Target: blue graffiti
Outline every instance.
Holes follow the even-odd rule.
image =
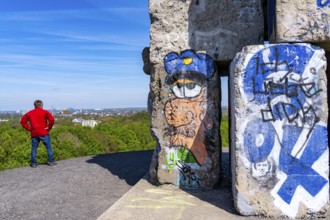
[[[211,78],[216,70],[215,67],[213,59],[208,55],[203,53],[197,53],[193,50],[185,50],[180,54],[173,52],[170,53],[165,56],[164,60],[164,64],[166,71],[169,75],[174,75],[179,73],[196,72],[200,73],[206,76],[206,78]]]
[[[279,163],[279,169],[285,173],[288,177],[280,188],[278,194],[286,203],[290,204],[296,190],[299,185],[306,189],[313,197],[327,184],[328,180],[324,178],[313,169],[312,166],[321,156],[326,150],[328,146],[328,135],[326,127],[316,124],[311,133],[306,136],[308,140],[305,148],[300,158],[291,155],[293,148],[301,135],[302,131],[302,128],[290,125],[284,126]],[[247,157],[252,164],[259,160],[265,160],[271,152],[274,142],[277,135],[273,126],[269,123],[264,124],[262,121],[253,121],[247,125],[244,135],[244,146]],[[266,142],[260,146],[256,146],[256,138],[259,134],[264,135]],[[261,131],[262,127],[267,131]]]
[[[259,105],[267,104],[268,108],[262,111],[264,121],[270,121],[281,120],[290,117],[294,119],[297,117],[299,111],[305,102],[306,98],[310,98],[320,92],[314,82],[305,82],[302,76],[311,58],[314,54],[314,50],[312,48],[301,45],[278,45],[274,46],[271,46],[258,52],[252,57],[247,66],[243,81],[244,83],[244,91],[250,101]],[[284,95],[290,99],[290,103],[278,103],[278,105],[270,106],[270,101],[280,95]],[[280,79],[274,79],[274,74],[279,72],[283,74]],[[293,75],[301,78],[299,80],[292,78]],[[310,69],[309,71],[314,74],[315,69]],[[270,117],[265,117],[266,112]]]
[[[291,73],[302,75],[306,66],[315,52],[310,48],[302,45],[276,45],[264,49],[255,54],[251,59],[246,68],[246,71],[244,75],[244,88],[245,94],[249,95],[254,102],[258,104],[263,104],[267,103],[267,97],[273,98],[286,92],[292,95],[290,91],[298,89],[291,85],[291,90],[289,83],[285,81],[287,75]],[[278,72],[283,71],[287,73],[284,77],[280,85],[276,84],[266,78],[274,72]],[[294,95],[298,95],[296,91]]]
[[[327,6],[329,6],[330,8],[329,4],[330,6],[330,0],[326,0],[327,1],[323,2],[324,0],[317,0],[317,6],[321,8],[323,8]]]
[[[296,188],[300,185],[314,197],[326,185],[328,181],[311,168],[315,161],[316,162],[327,149],[328,145],[327,127],[316,125],[312,133],[305,149],[302,155],[299,159],[291,155],[292,150],[300,135],[303,129],[296,126],[286,125],[288,126],[284,126],[284,132],[283,136],[282,147],[286,149],[282,149],[280,154],[279,167],[282,171],[288,175],[286,180],[281,187],[278,192],[278,194],[286,203],[290,204],[295,192]]]
[[[190,166],[183,162],[179,161],[177,164],[177,166],[180,172],[179,179],[179,185],[184,187],[187,189],[195,189],[200,188],[200,183],[202,180],[198,175],[196,171],[193,170]]]
[[[271,123],[267,122],[263,123],[261,119],[258,119],[253,121],[249,121],[246,128],[244,132],[244,140],[245,152],[249,160],[253,163],[263,160],[269,155],[274,145],[275,141],[275,130]],[[263,142],[258,147],[256,141],[258,136],[260,136],[260,134],[263,138]]]

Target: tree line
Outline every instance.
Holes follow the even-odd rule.
[[[150,133],[150,118],[148,112],[143,111],[129,116],[123,116],[111,117],[99,119],[100,123],[96,125],[93,129],[89,127],[83,127],[80,125],[73,125],[72,119],[64,118],[58,118],[55,123],[55,127],[51,130],[51,138],[55,159],[60,160],[91,155],[105,154],[119,152],[137,151],[154,149],[156,144]],[[17,167],[28,166],[30,159],[30,148],[31,146],[29,132],[25,131],[19,124],[19,120],[13,121],[1,122],[0,127],[0,171]],[[228,117],[224,116],[222,122],[221,127],[221,131],[223,146],[228,146]],[[47,154],[44,146],[40,143],[38,150],[38,163],[44,163],[47,161]]]

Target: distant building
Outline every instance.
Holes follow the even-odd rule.
[[[81,118],[77,118],[71,121],[75,124],[80,124],[84,127],[89,127],[94,128],[98,123],[97,121],[93,120],[85,120]]]
[[[82,124],[84,120],[81,118],[77,118],[72,121],[74,123],[78,123]]]
[[[61,116],[66,117],[72,117],[72,113],[68,110],[65,109],[61,111],[60,114]]]
[[[86,127],[90,127],[93,128],[97,125],[97,121],[93,120],[83,120],[82,125],[82,126]]]

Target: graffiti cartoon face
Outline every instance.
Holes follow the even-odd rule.
[[[208,155],[204,141],[208,130],[212,128],[212,122],[208,116],[208,109],[207,86],[209,78],[211,77],[214,71],[213,61],[210,57],[204,54],[197,54],[190,50],[181,53],[181,55],[174,53],[168,54],[165,58],[165,67],[168,74],[169,74],[166,79],[166,84],[170,86],[174,97],[165,103],[165,115],[169,128],[166,134],[170,136],[171,147],[184,147],[189,149],[193,154],[199,164],[202,164]]]

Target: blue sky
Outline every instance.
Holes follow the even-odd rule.
[[[35,99],[43,99],[46,108],[54,107],[60,109],[71,107],[80,108],[146,107],[149,88],[149,76],[145,75],[142,70],[143,63],[141,57],[141,52],[144,47],[149,46],[149,31],[150,23],[148,9],[148,0],[0,0],[0,111],[7,110],[22,110],[31,109]]]

